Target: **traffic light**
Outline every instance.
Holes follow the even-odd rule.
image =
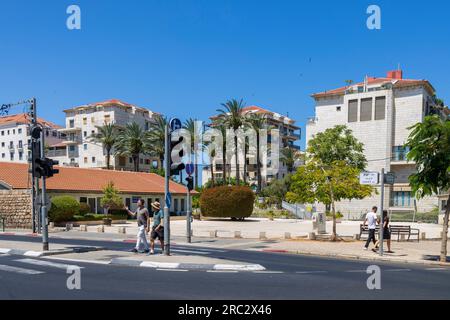
[[[182,159],[184,155],[183,144],[184,138],[174,132],[171,136],[170,149],[170,174],[171,176],[175,175],[179,175],[180,171],[184,170],[185,169],[185,165],[182,161]]]
[[[45,177],[49,178],[54,176],[54,174],[58,174],[60,170],[52,168],[54,165],[58,165],[59,162],[48,158],[36,158],[35,160],[34,158],[33,171],[33,176],[37,178]]]
[[[45,158],[45,170],[46,168],[45,176],[49,178],[54,176],[54,174],[58,174],[59,173],[59,169],[54,169],[53,167],[54,165],[58,165],[59,163],[58,161],[47,158]]]
[[[185,180],[187,181],[187,187],[189,191],[192,191],[194,188],[194,180],[192,176],[188,176]]]

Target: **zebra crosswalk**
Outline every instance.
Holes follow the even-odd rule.
[[[85,268],[76,265],[70,264],[59,263],[43,260],[26,258],[22,259],[18,259],[10,260],[8,264],[0,264],[0,272],[13,273],[25,275],[37,275],[44,274],[48,272],[53,269],[65,270],[65,271],[73,269],[74,267],[82,269]],[[9,255],[0,255],[0,257],[4,257]]]

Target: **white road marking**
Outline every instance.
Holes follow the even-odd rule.
[[[365,273],[368,271],[365,269],[363,270],[348,270],[344,272],[353,273]]]
[[[207,270],[208,273],[238,273],[238,271],[236,270]]]
[[[82,269],[84,267],[80,267],[75,265],[64,264],[51,262],[47,261],[31,259],[18,259],[20,260],[15,260],[15,261],[28,264],[36,265],[38,266],[51,267],[59,269],[67,270],[68,268],[75,267]]]
[[[48,257],[45,259],[57,260],[62,261],[73,262],[82,263],[99,264],[104,265],[108,265],[110,264],[110,260],[106,261],[96,260],[91,260],[75,259],[67,258],[55,257],[51,256],[53,257]]]
[[[322,273],[327,273],[327,271],[300,271],[295,273],[300,274],[307,274]]]
[[[189,270],[183,269],[168,269],[158,268],[156,270],[160,271],[164,271],[179,272],[186,272]]]
[[[269,274],[280,274],[285,272],[282,271],[253,271],[253,273]]]
[[[439,271],[450,270],[450,269],[445,268],[441,268],[437,267],[438,268],[426,268],[426,270],[431,271]]]
[[[224,248],[229,248],[242,246],[253,245],[260,245],[263,243],[261,242],[254,241],[254,242],[239,243],[235,243],[226,245],[222,245],[219,247]]]
[[[45,273],[45,272],[29,269],[22,268],[5,265],[0,265],[0,271],[12,272],[16,273],[32,275],[41,274]]]
[[[189,250],[177,249],[173,249],[170,251],[174,252],[189,253],[191,253],[205,255],[211,254],[208,252],[202,252]]]
[[[211,249],[199,248],[195,248],[195,250],[209,252],[220,252],[222,253],[227,251],[225,250]],[[171,249],[174,250],[179,250],[177,249]],[[192,247],[194,247],[193,245]]]
[[[384,271],[388,272],[409,272],[412,270],[410,269],[389,269]]]
[[[11,250],[12,249],[8,249],[0,248],[0,253],[4,254],[8,254]]]

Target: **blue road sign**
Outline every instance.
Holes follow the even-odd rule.
[[[177,118],[172,118],[170,121],[169,125],[171,130],[172,133],[174,131],[182,128],[182,124],[180,120]]]
[[[194,164],[190,163],[188,163],[185,168],[186,172],[188,175],[192,175],[194,173],[195,169],[195,168]]]
[[[172,201],[171,194],[172,193],[168,193],[166,196],[166,197],[165,201],[168,208],[170,209],[171,205],[171,199]]]

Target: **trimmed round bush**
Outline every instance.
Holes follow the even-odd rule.
[[[200,198],[200,207],[202,215],[206,217],[235,218],[245,218],[252,215],[255,196],[254,192],[248,186],[220,186],[212,188],[203,191]]]
[[[51,199],[51,207],[48,213],[49,219],[52,222],[62,222],[71,221],[75,215],[79,215],[80,209],[80,205],[78,201],[74,198],[70,196],[56,196]]]

